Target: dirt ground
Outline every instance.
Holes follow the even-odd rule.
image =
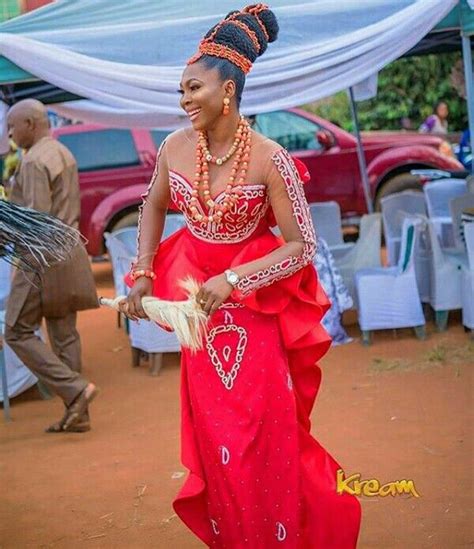
[[[160,377],[149,377],[146,364],[133,370],[127,336],[116,324],[116,314],[109,309],[81,313],[79,322],[83,340],[84,373],[101,387],[102,393],[92,406],[93,431],[85,434],[47,435],[42,429],[63,414],[60,399],[41,400],[35,387],[12,400],[13,422],[6,424],[0,417],[0,549],[47,548],[163,548],[188,549],[204,547],[175,516],[170,503],[184,480],[185,471],[179,460],[179,355],[167,355]],[[412,479],[420,498],[404,495],[381,497],[360,496],[363,516],[358,548],[449,548],[474,546],[473,436],[473,389],[474,347],[460,325],[459,318],[454,316],[446,333],[437,334],[430,322],[427,341],[418,341],[409,330],[376,333],[372,347],[364,348],[359,341],[332,349],[322,362],[323,382],[313,414],[313,434],[341,463],[347,475],[360,472],[362,480],[378,479],[381,484],[403,479]],[[113,295],[110,264],[93,265],[100,295]],[[352,316],[349,331],[356,339],[359,333]]]

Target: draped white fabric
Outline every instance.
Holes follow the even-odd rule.
[[[243,6],[243,0],[202,0],[198,2],[179,0],[129,0],[125,3],[106,0],[60,0],[48,6],[0,25],[0,53],[25,70],[59,87],[92,100],[64,104],[57,110],[73,117],[115,125],[172,128],[183,124],[176,90],[187,59],[193,54],[200,39],[206,31],[229,11]],[[242,107],[244,113],[256,113],[299,105],[327,96],[367,78],[411,48],[457,4],[457,0],[324,0],[305,1],[273,0],[269,3],[279,19],[280,37],[256,63],[248,77]]]

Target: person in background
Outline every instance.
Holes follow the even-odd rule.
[[[2,173],[3,185],[7,186],[10,179],[14,174],[17,168],[20,161],[20,152],[17,146],[11,138],[9,141],[9,149],[3,160],[3,166]]]
[[[413,130],[413,126],[412,121],[408,116],[403,116],[400,121],[401,129],[407,131],[411,131]]]
[[[439,101],[435,106],[433,110],[433,114],[427,117],[420,127],[419,130],[420,133],[443,134],[448,134],[448,120],[449,110],[447,104],[443,101]]]
[[[37,377],[62,398],[66,410],[63,418],[46,429],[49,434],[66,431],[83,432],[90,429],[88,406],[98,391],[95,385],[87,381],[81,374],[81,342],[76,326],[77,311],[99,307],[88,255],[80,239],[68,259],[45,270],[41,275],[27,276],[20,271],[15,272],[7,305],[6,316],[5,340],[19,358]],[[80,202],[77,163],[69,150],[50,136],[46,108],[38,100],[28,99],[19,102],[8,111],[7,120],[10,137],[25,151],[15,175],[11,195],[11,202],[54,216],[74,229],[79,227]],[[40,326],[44,317],[52,350],[34,333]]]

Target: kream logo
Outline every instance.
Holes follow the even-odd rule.
[[[362,495],[370,497],[378,496],[382,497],[399,495],[404,494],[410,494],[415,497],[421,497],[417,491],[413,480],[408,480],[404,479],[390,482],[384,484],[380,483],[378,479],[361,480],[361,473],[356,473],[346,478],[343,469],[337,470],[337,493],[340,494],[346,493],[358,496]]]

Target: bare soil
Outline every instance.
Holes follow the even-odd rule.
[[[132,368],[128,339],[123,329],[117,327],[115,312],[105,309],[81,313],[79,323],[83,341],[84,374],[99,385],[103,392],[90,408],[94,427],[89,433],[49,435],[42,430],[63,413],[60,399],[42,400],[35,387],[12,400],[12,423],[0,422],[0,549],[44,548],[156,548],[190,549],[204,547],[173,513],[171,502],[187,474],[179,460],[179,355],[166,355],[164,367],[159,377],[149,377],[146,362],[139,368]],[[436,334],[432,322],[428,326],[428,339],[420,342],[410,330],[376,332],[372,346],[365,348],[358,341],[332,349],[322,362],[323,382],[313,413],[313,433],[343,466],[347,475],[360,472],[362,480],[378,479],[381,484],[403,479],[412,479],[420,498],[404,495],[381,497],[361,496],[363,516],[359,548],[450,548],[474,546],[473,436],[473,390],[474,346],[460,324],[460,317],[453,315],[447,332]],[[93,265],[100,294],[113,296],[110,264]],[[347,316],[350,334],[357,339],[359,334],[354,315]]]

